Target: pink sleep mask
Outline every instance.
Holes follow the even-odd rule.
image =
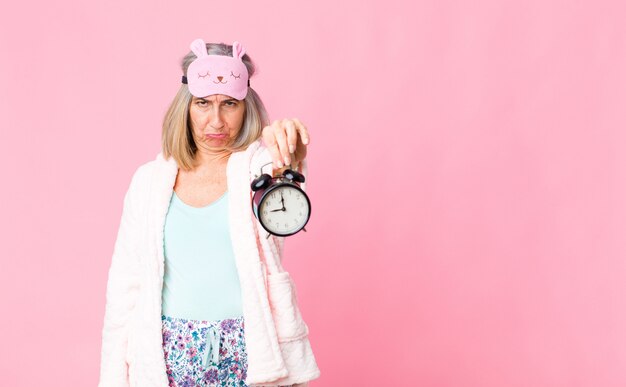
[[[189,66],[187,72],[187,77],[183,76],[182,82],[188,84],[188,88],[191,94],[197,97],[203,97],[215,94],[224,94],[239,100],[243,100],[247,94],[249,83],[248,72],[246,67],[242,60],[245,50],[239,42],[235,41],[232,46],[232,56],[216,55],[209,55],[204,41],[200,38],[195,40],[191,43],[190,48],[197,57]]]

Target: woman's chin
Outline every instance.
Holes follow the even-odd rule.
[[[228,139],[219,140],[212,139],[208,140],[203,140],[202,142],[204,146],[205,149],[213,151],[222,151],[229,148],[228,147],[229,143]]]

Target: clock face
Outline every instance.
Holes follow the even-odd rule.
[[[261,202],[258,210],[259,218],[263,225],[270,232],[281,235],[289,235],[298,231],[304,227],[309,219],[310,211],[310,204],[308,198],[300,189],[290,185],[282,185],[273,189],[266,194]]]

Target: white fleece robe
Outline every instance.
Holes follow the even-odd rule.
[[[168,387],[162,342],[161,319],[161,303],[164,267],[163,232],[167,212],[178,170],[177,162],[172,158],[165,160],[161,151],[155,159],[140,166],[134,174],[125,197],[121,219],[108,276],[102,343],[99,387]],[[227,185],[230,197],[229,216],[231,237],[241,288],[248,366],[246,382],[249,386],[273,386],[303,383],[321,376],[308,339],[309,330],[299,311],[294,282],[281,265],[284,238],[273,236],[269,238],[252,213],[250,183],[259,173],[261,165],[271,162],[271,155],[258,139],[244,151],[232,153],[227,164]],[[306,160],[301,163],[301,172],[306,175]],[[271,164],[263,170],[269,172]]]

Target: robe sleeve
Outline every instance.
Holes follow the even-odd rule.
[[[134,308],[139,290],[139,269],[137,252],[138,236],[138,190],[141,170],[137,169],[132,178],[129,188],[124,197],[122,214],[109,270],[106,292],[106,303],[102,333],[101,360],[99,387],[116,387],[129,386],[127,356],[129,318]]]

